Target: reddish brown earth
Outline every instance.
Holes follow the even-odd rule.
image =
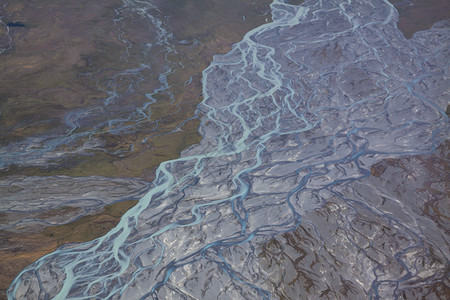
[[[46,254],[54,251],[58,246],[68,243],[82,242],[94,239],[105,234],[117,224],[123,214],[137,203],[137,200],[129,200],[106,206],[95,214],[85,216],[75,221],[68,224],[46,227],[26,227],[16,231],[0,231],[0,299],[5,299],[6,290],[14,277],[24,268]],[[24,217],[34,218],[38,220],[44,220],[55,214],[62,216],[68,214],[73,210],[77,209],[73,207],[65,207],[49,211],[39,214],[29,214]]]
[[[66,113],[78,108],[101,105],[106,96],[98,87],[116,71],[134,67],[142,59],[153,59],[140,56],[144,43],[152,38],[150,34],[137,18],[126,24],[128,29],[126,38],[134,45],[127,60],[119,59],[124,53],[123,43],[118,39],[118,32],[113,27],[114,9],[122,5],[120,0],[79,1],[21,0],[10,1],[3,7],[4,1],[0,0],[1,14],[4,22],[22,22],[26,27],[10,27],[13,48],[0,55],[0,103],[1,107],[0,128],[0,146],[22,140],[27,137],[54,134],[64,134],[67,130],[63,118]],[[175,103],[162,100],[152,106],[152,117],[160,119],[159,133],[170,132],[183,120],[193,116],[196,103],[201,101],[201,72],[212,61],[212,55],[229,52],[232,44],[241,40],[245,33],[270,19],[269,10],[269,0],[242,0],[220,1],[171,0],[160,3],[162,12],[169,17],[169,23],[177,39],[196,39],[202,43],[198,47],[176,46],[177,54],[170,60],[183,62],[184,68],[169,76],[168,80],[175,98]],[[152,179],[154,170],[160,162],[177,157],[183,148],[200,140],[197,131],[198,119],[185,123],[182,131],[149,139],[147,144],[136,143],[135,150],[125,155],[113,155],[102,151],[94,152],[92,156],[75,156],[57,161],[46,167],[30,167],[12,166],[7,169],[0,170],[0,176],[23,175],[51,176],[58,175],[80,176],[95,175]],[[4,293],[11,281],[23,268],[63,243],[88,241],[104,234],[117,224],[121,215],[136,202],[128,201],[109,206],[93,215],[89,215],[69,224],[42,228],[22,228],[18,231],[0,231],[0,299],[6,297]],[[104,134],[97,137],[103,141],[104,149],[113,152],[124,149],[141,140],[149,134],[137,132],[119,136]],[[143,94],[155,87],[155,80],[150,79],[141,84],[135,94],[128,97],[125,101],[140,103]],[[64,215],[74,209],[66,207],[58,210],[14,217],[44,219],[54,214]],[[3,213],[0,217],[0,222],[12,217],[10,213]],[[191,77],[193,83],[186,87],[183,83]],[[177,105],[181,108],[178,113],[166,117],[178,109]],[[2,36],[6,33],[4,25],[0,32]],[[90,72],[92,76],[78,76]],[[0,48],[6,41],[0,40]],[[241,22],[244,14],[247,21]],[[194,5],[203,9],[193,9]]]
[[[101,103],[106,95],[98,89],[97,83],[109,77],[111,70],[126,69],[136,63],[139,56],[133,56],[127,61],[118,59],[123,53],[123,45],[112,28],[113,8],[120,6],[120,0],[78,1],[26,0],[8,1],[0,15],[7,15],[3,22],[22,21],[27,27],[10,27],[13,40],[13,48],[0,56],[0,102],[2,114],[0,120],[0,146],[31,136],[65,132],[63,117],[67,112],[78,108]],[[168,132],[177,126],[179,122],[193,115],[195,104],[201,101],[201,72],[210,62],[214,54],[225,53],[251,29],[266,21],[269,0],[252,1],[248,0],[221,1],[217,0],[172,0],[160,2],[163,11],[171,16],[171,25],[178,39],[197,39],[203,43],[197,48],[177,46],[178,56],[171,59],[182,61],[186,68],[169,78],[177,102],[182,108],[179,113],[169,118],[162,118],[174,109],[174,105],[161,101],[152,107],[155,118],[161,118],[161,132]],[[64,243],[86,241],[102,235],[115,225],[123,213],[136,202],[129,201],[107,207],[96,214],[87,216],[69,224],[43,228],[24,228],[19,232],[0,232],[0,300],[5,297],[4,292],[13,278],[27,265]],[[12,167],[7,170],[0,171],[0,176],[18,175],[61,175],[78,176],[95,175],[145,178],[151,180],[154,168],[162,161],[177,157],[182,149],[199,140],[197,132],[198,121],[194,120],[185,124],[182,132],[150,139],[148,147],[143,145],[123,157],[100,152],[91,157],[73,157],[69,160],[62,160],[47,168],[25,167]],[[400,15],[399,29],[409,38],[415,32],[429,28],[437,21],[450,17],[450,2],[443,0],[417,0],[413,6],[402,7],[397,0],[390,0],[398,8]],[[126,148],[131,144],[142,139],[145,135],[135,134],[116,136],[106,134],[100,137],[110,151]],[[137,22],[128,26],[133,29],[126,38],[138,45],[150,37]],[[448,216],[442,214],[440,208],[441,202],[431,201],[424,209],[424,213],[429,215],[438,222],[448,220]],[[297,232],[282,237],[298,245],[298,237],[307,233],[301,227]],[[63,208],[39,216],[44,219],[53,213],[64,215],[72,208]],[[424,167],[435,168],[429,159],[440,162],[439,158],[424,157]],[[373,177],[382,174],[383,163],[373,167]],[[137,94],[152,88],[154,83],[150,82],[142,84]],[[97,69],[92,77],[81,77],[77,75]],[[194,81],[187,89],[182,83],[192,76]],[[387,164],[401,164],[403,160],[389,160]],[[3,26],[0,30],[1,37],[6,33]],[[128,101],[140,101],[136,96]],[[246,22],[242,22],[242,15],[246,15]],[[203,10],[194,9],[194,3]],[[0,39],[0,46],[6,41]],[[0,0],[0,7],[5,3]],[[301,1],[292,0],[297,4]]]

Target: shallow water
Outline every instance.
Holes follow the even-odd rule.
[[[420,212],[415,203],[408,202],[414,192],[407,189],[401,193],[380,181],[365,181],[373,164],[383,159],[431,153],[448,137],[448,119],[445,113],[448,97],[449,23],[442,22],[407,41],[396,27],[398,15],[393,6],[383,0],[347,1],[306,1],[300,6],[284,4],[276,0],[271,5],[273,21],[250,31],[227,55],[217,56],[203,74],[203,101],[197,109],[203,117],[199,130],[203,137],[201,143],[184,151],[180,158],[162,163],[150,190],[135,207],[126,213],[117,227],[104,236],[91,242],[64,246],[29,266],[14,281],[8,291],[9,298],[81,298],[142,299],[146,298],[183,299],[335,298],[395,298],[412,288],[440,284],[448,278],[448,235],[444,228]],[[296,264],[286,264],[285,260],[293,260]]]

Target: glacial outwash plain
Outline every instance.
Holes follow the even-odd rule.
[[[0,299],[448,299],[450,292],[449,201],[450,3],[443,0],[304,0],[165,0],[102,0],[96,1],[0,0]]]

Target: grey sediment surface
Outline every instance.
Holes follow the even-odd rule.
[[[32,176],[28,177],[12,177],[0,179],[0,211],[11,219],[4,219],[0,224],[0,230],[32,229],[33,225],[58,225],[67,223],[86,215],[97,211],[104,206],[121,201],[141,198],[149,188],[150,183],[143,180],[128,178],[115,178],[96,176],[89,176],[76,178],[65,176],[51,176],[45,177]],[[70,218],[58,218],[54,216],[46,220],[31,220],[28,215],[40,213],[50,210],[56,210],[63,207],[80,208],[76,214],[72,214]],[[16,217],[25,216],[23,220]]]

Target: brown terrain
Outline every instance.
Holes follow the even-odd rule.
[[[63,119],[67,113],[81,108],[101,106],[107,96],[102,90],[111,76],[122,70],[132,68],[142,61],[150,60],[158,71],[160,57],[143,52],[144,43],[154,37],[139,18],[130,19],[126,25],[126,40],[133,45],[126,54],[124,44],[119,38],[120,31],[113,26],[114,10],[122,5],[121,0],[80,1],[19,0],[7,3],[0,14],[4,23],[18,22],[26,26],[9,26],[12,44],[5,38],[0,38],[0,48],[12,47],[0,55],[0,146],[32,136],[63,135],[68,131]],[[154,96],[160,101],[152,105],[152,120],[140,125],[143,129],[124,135],[100,134],[95,137],[102,141],[102,148],[107,151],[91,151],[93,155],[77,155],[52,161],[46,166],[11,166],[0,170],[0,176],[50,176],[58,175],[79,176],[98,175],[110,177],[133,177],[151,180],[155,169],[160,162],[177,157],[184,148],[199,141],[197,130],[199,122],[195,119],[184,124],[181,131],[152,137],[145,144],[138,142],[149,135],[146,126],[153,128],[155,119],[159,120],[158,134],[170,132],[184,120],[194,115],[195,105],[201,101],[201,72],[211,62],[213,55],[228,52],[232,44],[241,40],[245,33],[270,19],[268,0],[251,1],[245,0],[219,1],[172,0],[159,3],[162,13],[168,16],[169,24],[177,40],[196,40],[201,43],[196,46],[180,44],[175,46],[178,53],[171,56],[169,60],[182,62],[184,67],[167,77],[176,102],[168,101],[163,94]],[[72,223],[44,228],[20,228],[20,230],[0,232],[0,299],[5,297],[5,291],[14,277],[26,266],[45,254],[54,251],[61,243],[81,242],[91,240],[104,234],[116,225],[123,213],[136,203],[137,199],[109,205],[95,214],[85,216]],[[16,217],[23,218],[45,219],[55,214],[62,216],[76,213],[77,208],[64,207],[59,209],[16,216],[6,213],[0,214],[0,222]],[[138,104],[143,101],[143,95],[157,86],[158,82],[150,75],[124,101]],[[110,154],[129,148],[131,144],[137,145],[133,150],[120,155]],[[6,26],[2,26],[0,35],[6,35]],[[80,145],[66,145],[68,151]],[[193,81],[188,86],[184,84],[191,76]]]
[[[12,47],[0,55],[0,147],[33,136],[64,135],[68,129],[64,122],[64,116],[69,112],[82,108],[100,106],[107,96],[103,90],[111,75],[139,64],[143,60],[152,60],[154,64],[161,57],[143,52],[143,46],[152,36],[138,18],[131,20],[127,23],[126,40],[133,45],[126,54],[124,44],[119,38],[118,28],[113,27],[114,9],[121,7],[121,0],[76,1],[27,0],[14,0],[7,3],[0,11],[3,23],[18,22],[26,25],[9,27],[12,43],[6,37],[6,26],[0,26],[0,49]],[[270,0],[171,0],[158,2],[162,12],[167,16],[174,35],[179,40],[199,40],[199,45],[175,45],[177,52],[170,60],[182,62],[184,67],[167,77],[176,102],[169,102],[164,95],[156,95],[160,101],[152,105],[152,119],[140,125],[143,129],[120,135],[99,132],[95,137],[101,141],[104,151],[91,150],[90,155],[75,155],[52,161],[46,166],[11,166],[0,170],[0,176],[50,176],[58,175],[79,176],[98,175],[110,177],[133,177],[151,180],[155,169],[160,162],[177,157],[184,148],[199,141],[197,130],[199,122],[195,119],[185,123],[181,131],[152,137],[146,144],[139,142],[150,134],[145,130],[146,126],[154,126],[154,121],[159,120],[158,133],[168,133],[194,114],[195,105],[201,101],[201,71],[208,66],[214,54],[226,53],[234,42],[238,42],[247,31],[271,19],[268,13]],[[109,205],[91,215],[82,217],[69,224],[35,228],[24,228],[14,231],[0,231],[0,300],[5,297],[5,291],[14,277],[26,266],[64,243],[88,241],[104,234],[117,224],[122,214],[136,203],[136,199]],[[433,0],[419,0],[412,6],[398,7],[401,16],[399,27],[409,39],[415,31],[430,28],[435,21],[449,17],[449,1]],[[148,80],[144,81],[124,100],[128,103],[141,103],[146,92],[156,87],[157,81],[149,75]],[[46,219],[54,215],[63,216],[76,213],[76,208],[65,207],[58,209],[25,215],[20,218]],[[439,208],[430,203],[425,213],[439,215]],[[0,222],[9,218],[12,213],[0,213]],[[184,84],[191,76],[193,81],[188,86]],[[80,144],[67,145],[68,151]],[[130,147],[135,144],[133,151],[121,151]],[[424,158],[424,164],[429,165],[429,158]],[[298,5],[302,1],[290,1]],[[395,5],[401,1],[391,0]],[[0,0],[0,8],[5,3]]]
[[[406,38],[411,38],[415,32],[431,28],[433,24],[441,20],[450,19],[450,2],[446,0],[412,0],[408,1],[400,0],[388,0],[393,4],[394,4],[399,12],[400,16],[398,27],[404,34]],[[410,2],[414,5],[402,5],[402,3],[406,3]]]

